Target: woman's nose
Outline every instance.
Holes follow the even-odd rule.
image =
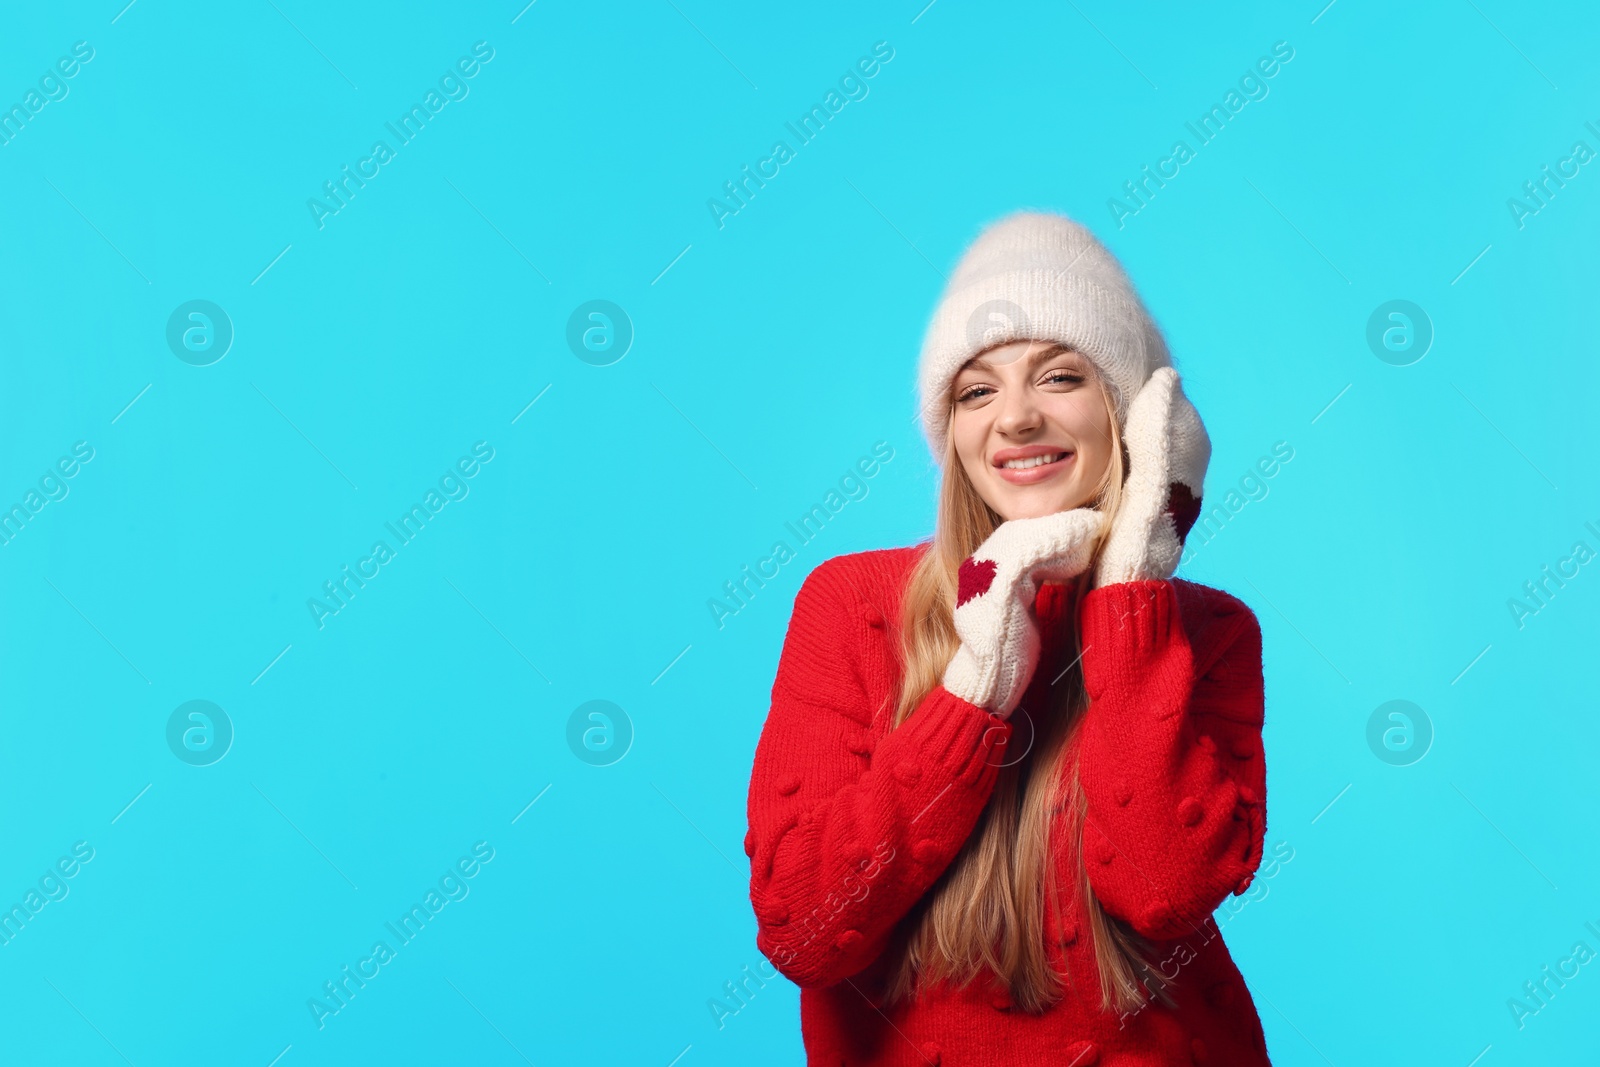
[[[1005,390],[1001,398],[1002,409],[996,421],[996,427],[1000,432],[1010,435],[1025,433],[1037,428],[1041,421],[1040,410],[1032,391],[1024,387],[1014,387]]]

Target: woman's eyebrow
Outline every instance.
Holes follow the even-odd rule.
[[[1057,342],[1036,351],[1030,357],[1030,365],[1051,358],[1059,353],[1075,351],[1071,345]],[[994,365],[986,358],[980,356],[974,358],[967,367],[981,367],[987,369],[993,369]]]

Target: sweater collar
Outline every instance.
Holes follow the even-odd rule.
[[[1043,632],[1053,632],[1072,625],[1073,590],[1076,583],[1071,581],[1063,583],[1041,583],[1035,598],[1035,613]]]

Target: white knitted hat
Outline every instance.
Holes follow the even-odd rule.
[[[936,462],[944,461],[949,387],[967,360],[995,345],[1026,339],[1067,343],[1090,359],[1112,387],[1119,423],[1124,423],[1128,404],[1156,368],[1172,365],[1165,341],[1117,259],[1083,226],[1059,214],[1019,211],[990,224],[971,244],[953,271],[924,338],[919,367],[919,399],[924,432]]]

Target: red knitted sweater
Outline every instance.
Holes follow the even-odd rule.
[[[1157,943],[1150,961],[1172,980],[1176,1009],[1154,1001],[1126,1015],[1103,1012],[1084,904],[1063,888],[1064,919],[1046,918],[1051,963],[1069,975],[1070,992],[1042,1015],[1023,1013],[981,979],[958,989],[943,983],[918,1000],[883,1006],[895,927],[954,860],[988,802],[1015,724],[936,687],[897,730],[887,729],[898,679],[895,631],[904,581],[927,544],[837,556],[814,568],[797,595],[751,774],[746,840],[759,949],[801,989],[801,1022],[808,1064],[969,1067],[1010,1064],[1131,1067],[1201,1064],[1249,1067],[1269,1064],[1253,1000],[1210,915],[1227,896],[1246,890],[1261,859],[1265,824],[1261,631],[1250,608],[1226,593],[1180,579],[1115,584],[1088,592],[1077,612],[1089,709],[1073,740],[1087,811],[1083,834],[1090,885],[1102,908]],[[1059,670],[1071,592],[1064,585],[1043,585],[1035,602],[1045,652],[1022,704],[1043,707],[1043,693]],[[1051,842],[1060,886],[1073,887],[1076,859],[1064,831]]]

